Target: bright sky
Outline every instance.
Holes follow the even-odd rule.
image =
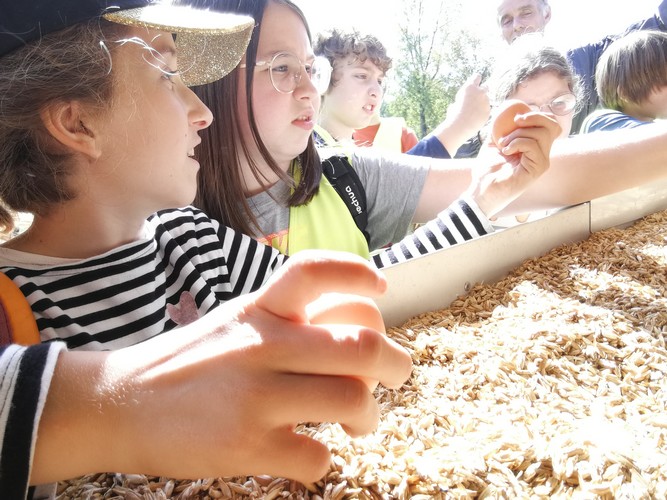
[[[552,20],[547,29],[547,35],[553,40],[553,44],[561,48],[576,46],[595,40],[607,34],[622,31],[628,24],[652,15],[661,0],[549,0],[552,7]],[[387,46],[393,57],[397,46],[397,19],[402,16],[401,0],[338,0],[331,2],[324,2],[320,0],[294,0],[302,9],[309,21],[313,34],[335,27],[346,29],[355,28],[360,31],[374,34]],[[495,17],[492,12],[494,2],[490,0],[465,0],[466,17],[460,21],[483,34],[481,38],[485,38],[496,30]],[[485,3],[488,5],[489,17],[484,16]]]

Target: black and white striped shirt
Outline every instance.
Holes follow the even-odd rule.
[[[174,328],[191,322],[225,301],[260,288],[286,258],[275,250],[219,224],[194,208],[161,211],[146,222],[143,238],[98,256],[83,260],[45,258],[0,248],[0,269],[17,284],[32,307],[42,341],[64,339],[69,349],[106,350],[132,345]]]
[[[65,347],[63,343],[52,343],[32,346],[28,348],[15,345],[0,347],[0,431],[2,435],[2,442],[0,446],[0,498],[8,500],[23,499],[27,496],[31,465],[36,441],[36,433],[59,352]]]
[[[222,303],[260,288],[286,258],[275,250],[219,224],[194,207],[160,212],[147,221],[143,238],[98,256],[82,260],[53,259],[0,248],[0,269],[18,285],[32,307],[42,341],[64,339],[70,349],[99,350],[116,349],[131,345],[195,320]],[[493,230],[488,221],[471,200],[459,199],[436,218],[388,249],[373,257],[374,264],[381,268],[483,235]]]
[[[474,201],[466,197],[461,197],[440,213],[438,217],[419,227],[412,233],[390,247],[372,256],[372,260],[376,267],[381,268],[407,261],[416,257],[428,254],[493,232],[493,227],[487,218]]]

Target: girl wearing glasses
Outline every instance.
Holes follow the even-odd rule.
[[[540,34],[527,34],[516,40],[509,49],[509,53],[496,68],[490,80],[490,86],[492,90],[492,100],[498,105],[509,99],[516,99],[524,101],[534,110],[553,114],[562,128],[560,138],[569,137],[574,116],[581,101],[579,81],[567,59],[561,52],[552,47],[545,45]]]
[[[524,101],[534,110],[553,114],[561,127],[561,138],[568,137],[571,131],[574,117],[584,101],[578,77],[564,54],[552,47],[545,45],[542,35],[538,33],[523,34],[512,44],[503,58],[498,61],[489,79],[490,96],[491,104],[498,108],[505,100],[516,99]],[[470,141],[470,149],[468,154],[477,155],[488,135],[489,121],[479,132],[477,140]]]
[[[546,168],[551,141],[560,131],[554,120],[541,113],[529,113],[516,121],[521,128],[508,136],[505,153],[514,155],[511,161],[495,152],[480,169],[488,182],[472,184],[469,169],[443,161],[436,165],[432,159],[400,155],[383,156],[366,148],[350,151],[351,162],[366,195],[367,240],[342,196],[356,196],[353,191],[339,196],[323,173],[322,161],[313,141],[313,132],[320,106],[319,91],[310,77],[318,74],[307,24],[300,10],[290,0],[219,0],[212,4],[216,8],[248,13],[258,21],[245,56],[235,72],[220,82],[195,88],[195,92],[208,104],[216,118],[210,130],[202,133],[198,195],[195,203],[214,218],[255,237],[288,254],[307,248],[325,248],[349,251],[368,257],[369,252],[404,238],[412,223],[434,220],[407,238],[403,245],[383,252],[374,260],[379,267],[484,234],[492,230],[487,218],[513,199]],[[289,72],[289,65],[274,63],[279,54],[289,54],[299,61],[299,71]],[[492,168],[502,166],[506,176]],[[325,162],[333,160],[322,152]]]
[[[585,121],[583,127],[584,132],[633,128],[651,123],[655,120],[667,118],[667,33],[659,31],[644,31],[632,33],[613,42],[603,55],[598,64],[596,72],[596,86],[601,102],[606,109],[594,111]]]
[[[496,106],[501,106],[503,102],[512,99],[518,99],[529,105],[531,109],[552,114],[561,127],[560,139],[568,137],[578,105],[582,101],[578,97],[580,90],[578,79],[564,54],[552,47],[544,44],[541,34],[525,34],[514,42],[507,54],[496,66],[490,79],[491,97]],[[548,210],[537,213],[516,215],[515,219],[519,222],[526,222],[530,218],[534,219],[549,214]],[[495,222],[500,225],[512,224],[509,219]],[[482,137],[488,134],[482,131]]]

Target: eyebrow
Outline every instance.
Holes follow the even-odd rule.
[[[368,57],[366,57],[362,62],[358,57],[354,57],[351,62],[350,60],[347,65],[349,66],[361,68],[370,70],[373,69],[370,65],[374,65],[373,61]]]
[[[379,77],[386,78],[386,72],[382,71],[371,59],[367,57],[363,63],[357,63],[357,67],[365,70],[371,73],[379,73]]]
[[[524,4],[520,6],[516,9],[520,14],[523,13],[528,10],[532,10],[536,7],[532,4],[528,3],[529,4]],[[507,13],[503,14],[505,15],[499,16],[499,22],[501,22],[505,19],[513,17],[511,14]]]
[[[506,20],[513,18],[513,16],[509,14],[506,13],[501,16],[498,16],[498,23],[501,24]]]

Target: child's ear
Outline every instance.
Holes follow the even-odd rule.
[[[98,159],[101,154],[99,139],[95,133],[94,123],[89,114],[85,113],[84,108],[78,101],[60,101],[51,104],[40,111],[41,119],[51,136],[69,149],[83,154],[94,160]]]

